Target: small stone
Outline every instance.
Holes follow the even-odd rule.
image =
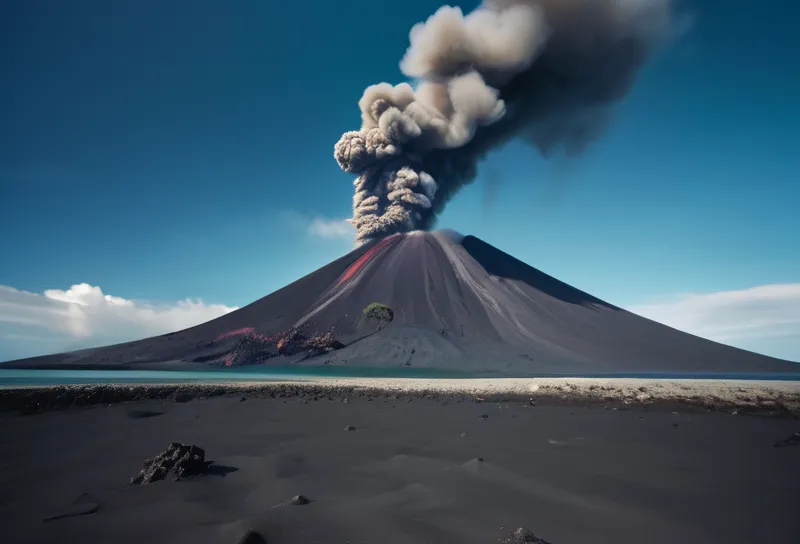
[[[677,423],[673,423],[672,426],[674,428],[678,428],[679,426],[679,424]]]
[[[461,438],[465,438],[467,436],[466,433],[461,433]]]
[[[356,429],[356,427],[351,425],[348,425],[344,427],[345,432],[346,431],[355,431]]]
[[[291,500],[291,504],[294,505],[306,505],[310,503],[309,499],[302,495],[295,495]]]
[[[240,399],[240,402],[243,402],[247,400],[246,396],[242,396]]]
[[[485,413],[483,414],[481,414],[480,418],[483,419],[488,419],[489,415]]]
[[[479,457],[476,459],[480,462],[483,462],[484,460],[484,458],[480,457]]]

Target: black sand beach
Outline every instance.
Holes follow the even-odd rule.
[[[800,535],[800,446],[775,447],[775,443],[799,431],[797,416],[773,417],[640,406],[534,403],[518,400],[491,402],[444,394],[437,396],[318,394],[275,398],[243,392],[202,399],[158,399],[43,411],[29,416],[7,411],[0,413],[0,512],[5,542],[238,543],[251,531],[250,543],[490,543],[523,526],[552,544],[615,543],[791,543]],[[167,480],[139,486],[128,483],[145,458],[154,456],[176,441],[201,446],[212,463],[210,473],[180,481]],[[309,498],[309,505],[290,504],[296,494]]]

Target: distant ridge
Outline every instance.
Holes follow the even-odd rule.
[[[431,368],[528,373],[800,372],[800,364],[768,357],[693,336],[623,310],[545,274],[473,236],[462,236],[450,230],[395,235],[359,248],[287,286],[243,308],[202,325],[174,333],[117,345],[4,363],[3,368],[198,368],[205,365],[284,364],[325,364],[378,367],[410,366]],[[393,310],[393,320],[381,330],[361,313],[368,304],[378,301]]]

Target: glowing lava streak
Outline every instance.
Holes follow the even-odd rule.
[[[280,336],[267,336],[262,334],[256,333],[254,327],[247,327],[229,331],[218,336],[215,341],[218,342],[225,339],[237,336],[243,336],[263,342],[277,342],[280,338]]]
[[[252,327],[247,327],[243,328],[229,331],[220,335],[216,339],[216,341],[220,341],[227,338],[235,336],[253,334],[256,330]]]
[[[392,240],[396,240],[403,235],[398,234],[382,239],[370,248],[352,264],[349,266],[340,278],[337,284],[338,286],[350,279],[362,269],[365,265],[386,248],[388,247]]]

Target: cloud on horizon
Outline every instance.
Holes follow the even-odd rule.
[[[800,361],[800,283],[789,283],[758,286],[746,289],[706,293],[687,293],[658,302],[629,306],[628,310],[653,320],[692,334],[727,344],[777,357]]]
[[[40,294],[20,290],[6,286],[0,286],[0,361],[4,360],[128,341],[180,330],[208,321],[237,309],[226,305],[205,303],[201,300],[186,299],[169,304],[157,304],[135,301],[103,293],[100,287],[83,283],[70,286],[67,290],[49,289]]]

